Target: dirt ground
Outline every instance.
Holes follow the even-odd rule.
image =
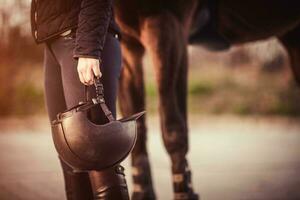
[[[195,190],[200,193],[202,200],[300,200],[300,123],[300,119],[247,117],[241,118],[230,116],[214,116],[192,115],[190,119],[190,151],[188,155],[193,173],[193,182]],[[65,200],[62,175],[52,141],[49,127],[45,118],[35,118],[33,119],[18,119],[0,120],[0,200],[34,200],[38,199],[49,200]],[[160,135],[158,120],[157,116],[149,116],[149,138],[148,143],[153,170],[155,188],[159,200],[172,200],[170,162],[164,149]],[[129,163],[127,159],[124,163],[127,170],[127,175],[130,191],[131,183]]]

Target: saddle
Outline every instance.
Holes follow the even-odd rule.
[[[193,44],[200,45],[204,47],[209,50],[214,51],[225,50],[229,48],[230,48],[230,44],[227,40],[217,29],[217,1],[215,0],[208,0],[202,5],[196,9],[196,13],[194,17],[190,32],[189,39],[189,44]]]
[[[278,36],[282,35],[300,25],[300,1],[296,0],[292,0],[288,1],[284,0],[275,0],[273,1],[263,0],[241,1],[235,0],[207,0],[197,8],[194,17],[189,38],[190,44],[198,44],[203,46],[210,50],[221,50],[228,49],[232,43],[239,43],[268,38],[271,36]]]

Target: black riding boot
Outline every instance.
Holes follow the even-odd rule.
[[[92,188],[90,182],[89,175],[87,172],[83,172],[75,171],[69,166],[64,162],[60,159],[63,171],[65,186],[66,199],[69,200],[91,200],[93,197],[92,193],[93,195]]]
[[[124,168],[120,165],[101,171],[92,171],[89,173],[91,182],[92,184],[94,195],[94,200],[129,200],[128,190],[124,172]]]

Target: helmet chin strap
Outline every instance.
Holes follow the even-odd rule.
[[[105,103],[104,94],[104,89],[103,85],[100,80],[100,78],[96,77],[94,79],[94,85],[96,92],[96,97],[92,98],[91,100],[93,104],[99,104],[101,108],[101,109],[109,121],[115,121],[115,117],[114,119],[112,112],[109,109]],[[89,100],[88,96],[88,92],[87,87],[89,86],[85,86],[85,94],[86,102],[90,101]]]

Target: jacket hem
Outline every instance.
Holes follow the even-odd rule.
[[[77,60],[77,59],[82,58],[91,58],[99,60],[101,60],[100,57],[96,56],[94,56],[83,54],[84,55],[79,54],[75,54],[74,53],[73,58]]]
[[[71,29],[76,29],[77,27],[77,25],[72,25],[74,26],[70,26],[65,28],[60,31],[58,31],[53,34],[46,36],[48,37],[42,38],[35,38],[35,42],[38,44],[40,44],[49,40],[54,39],[58,37],[63,33]]]

